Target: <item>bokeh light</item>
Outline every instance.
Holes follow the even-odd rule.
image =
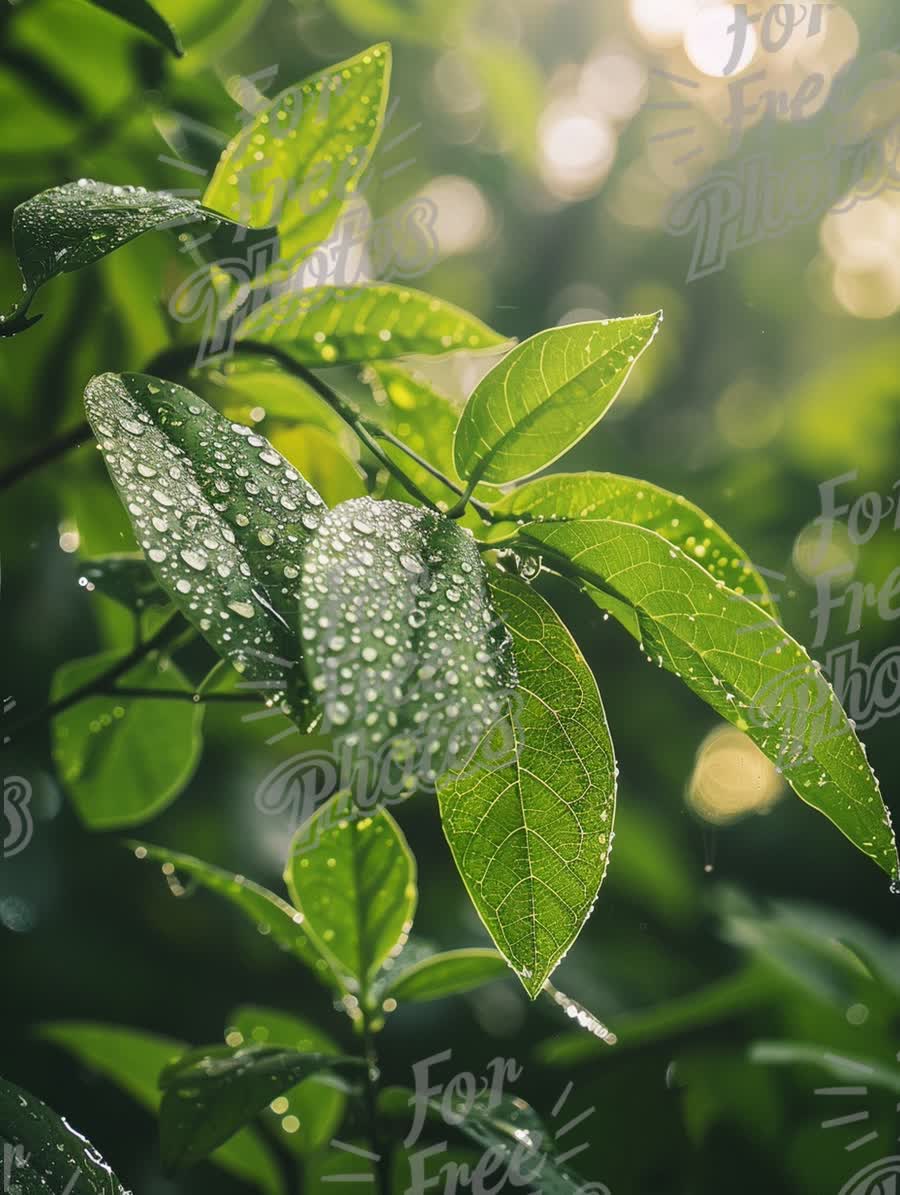
[[[766,813],[779,800],[785,790],[781,775],[746,734],[730,726],[714,729],[701,743],[687,791],[687,800],[693,810],[705,820],[722,826],[750,813]]]

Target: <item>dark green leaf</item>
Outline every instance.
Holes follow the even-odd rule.
[[[79,1195],[128,1195],[114,1174],[90,1143],[40,1100],[5,1080],[0,1078],[0,1148],[0,1158],[11,1158],[10,1169],[20,1195],[43,1195],[75,1189]]]
[[[608,473],[583,473],[579,474],[554,474],[528,483],[505,496],[494,508],[498,514],[507,514],[519,520],[537,520],[543,523],[584,518],[608,518],[645,527],[657,533],[695,559],[717,580],[721,580],[737,593],[745,593],[776,618],[777,610],[766,583],[747,555],[722,528],[698,507],[684,498],[645,481]]]
[[[325,1074],[305,1080],[284,1093],[282,1103],[277,1112],[271,1108],[265,1111],[264,1118],[283,1145],[297,1155],[304,1156],[329,1144],[342,1120],[346,1098],[344,1092],[337,1087],[329,1085],[329,1076]],[[335,1057],[339,1052],[332,1040],[314,1025],[277,1010],[252,1006],[245,1006],[234,1010],[228,1020],[229,1031],[226,1040],[232,1045],[243,1044],[233,1039],[238,1035],[247,1043],[252,1042],[291,1049],[304,1054],[314,1053]]]
[[[803,800],[826,815],[860,849],[896,879],[900,873],[895,840],[877,781],[855,732],[821,670],[769,615],[746,597],[729,591],[697,562],[652,531],[612,520],[586,519],[528,527],[524,538],[551,560],[583,581],[602,607],[607,593],[633,610],[643,649],[651,660],[677,675],[722,716],[746,733],[783,772],[786,779]]]
[[[307,676],[324,712],[324,727],[333,733],[339,755],[348,763],[347,783],[357,785],[359,803],[410,792],[419,782],[431,786],[442,771],[467,758],[483,732],[504,710],[515,681],[508,634],[492,610],[484,567],[472,537],[443,516],[398,502],[360,499],[342,504],[328,513],[306,549],[303,572],[301,618]]]
[[[151,605],[166,605],[169,599],[165,591],[157,582],[145,559],[137,554],[119,554],[85,560],[79,566],[79,582],[90,592],[96,590],[130,610],[140,611]]]
[[[656,335],[663,317],[659,314],[568,325],[541,332],[510,351],[476,386],[461,416],[454,444],[454,456],[458,474],[466,479],[502,484],[525,478],[552,463],[591,430],[616,398],[636,361]]]
[[[415,862],[398,824],[386,810],[379,809],[364,817],[346,794],[338,793],[311,817],[297,832],[284,875],[294,904],[304,915],[306,928],[321,951],[354,990],[365,992],[370,978],[391,954],[401,948],[411,927],[417,899]]]
[[[63,782],[85,824],[94,829],[107,829],[138,825],[156,815],[179,795],[193,775],[201,754],[203,708],[189,701],[118,696],[114,694],[85,698],[56,717],[53,722],[53,753]],[[51,688],[51,700],[56,701],[98,677],[116,663],[118,658],[114,653],[70,661],[57,670]],[[120,684],[147,689],[190,691],[180,671],[171,663],[146,660],[119,680]]]
[[[226,147],[202,199],[206,206],[233,216],[254,229],[277,225],[286,261],[278,264],[286,273],[332,232],[345,200],[355,191],[380,135],[386,106],[391,64],[390,47],[382,43],[284,90],[257,110],[255,117]]]
[[[175,55],[180,57],[184,52],[177,35],[168,23],[147,0],[88,0],[97,7],[117,16],[146,33],[168,49]]]
[[[137,858],[153,860],[162,864],[163,874],[170,878],[181,872],[204,887],[224,897],[242,911],[261,931],[281,948],[312,969],[324,983],[334,985],[334,978],[306,931],[304,916],[275,894],[240,875],[233,874],[191,856],[149,844],[131,843]]]
[[[409,288],[386,283],[352,287],[324,286],[281,295],[254,310],[238,328],[237,339],[278,345],[302,363],[317,366],[348,362],[385,360],[413,354],[434,355],[461,349],[474,350],[501,346],[505,339],[473,316],[453,304]]]
[[[383,997],[391,997],[399,1002],[425,1002],[467,992],[509,975],[509,965],[503,956],[494,950],[471,948],[436,954],[410,967],[400,967],[387,973],[387,981],[379,994]]]
[[[203,1159],[252,1120],[275,1098],[312,1075],[333,1070],[357,1070],[366,1066],[362,1059],[341,1058],[316,1053],[303,1054],[275,1046],[251,1045],[234,1048],[213,1046],[194,1050],[162,1072],[160,1082],[163,1094],[160,1116],[161,1151],[164,1163],[172,1167],[183,1166]]]
[[[817,1068],[839,1082],[858,1084],[864,1078],[866,1083],[900,1096],[900,1071],[896,1068],[887,1066],[879,1059],[861,1056],[856,1053],[836,1053],[829,1046],[795,1042],[759,1041],[750,1046],[750,1060],[758,1064],[789,1066],[793,1067],[806,1066]],[[878,1189],[872,1188],[874,1195]]]
[[[81,1022],[58,1022],[40,1027],[41,1036],[66,1049],[87,1066],[101,1073],[124,1090],[151,1113],[156,1114],[162,1101],[157,1081],[163,1069],[190,1049],[186,1043],[125,1027]],[[277,1164],[254,1131],[248,1129],[239,1133],[213,1154],[210,1160],[226,1171],[259,1187],[270,1195],[282,1195],[283,1184]]]
[[[303,545],[323,515],[322,499],[272,446],[249,428],[230,423],[190,391],[148,376],[106,374],[92,380],[85,394],[86,409],[109,470],[134,525],[136,536],[159,583],[223,658],[227,659],[274,703],[288,693],[295,718],[305,718],[295,618]]]
[[[519,679],[517,706],[509,704],[505,726],[487,732],[471,764],[439,783],[440,810],[445,833],[469,895],[499,949],[509,961],[534,999],[576,938],[592,908],[605,873],[612,841],[616,767],[603,707],[594,678],[569,633],[547,602],[515,577],[499,577],[492,586],[492,597],[512,634]],[[515,747],[499,758],[493,742],[498,734]]]

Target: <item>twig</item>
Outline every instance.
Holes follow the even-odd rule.
[[[86,421],[23,460],[11,466],[0,474],[0,491],[7,489],[25,477],[53,461],[81,443],[91,438],[92,433],[89,425]]]

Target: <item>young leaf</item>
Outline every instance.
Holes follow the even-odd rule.
[[[19,1195],[45,1195],[72,1189],[74,1175],[77,1182],[79,1195],[129,1195],[92,1145],[46,1105],[31,1094],[0,1078],[0,1153],[4,1166],[4,1184],[12,1168]],[[6,1161],[17,1157],[22,1161],[17,1165]]]
[[[803,800],[826,815],[856,846],[896,879],[900,874],[895,839],[877,782],[854,730],[826,679],[801,646],[758,606],[714,580],[702,566],[653,531],[610,520],[586,519],[563,523],[529,526],[523,538],[548,559],[582,580],[598,605],[605,606],[605,593],[633,610],[643,649],[652,660],[677,675],[722,716],[742,730],[781,768],[787,781]]]
[[[593,906],[607,866],[612,839],[616,767],[603,707],[594,678],[573,640],[550,606],[519,579],[503,576],[492,583],[492,597],[511,632],[519,676],[519,708],[509,705],[507,733],[515,745],[513,755],[497,765],[491,743],[498,730],[488,731],[471,763],[439,783],[440,812],[446,837],[470,897],[495,942],[534,999],[578,935]]]
[[[157,41],[177,57],[181,57],[184,52],[177,35],[168,23],[147,0],[88,0],[95,6],[119,17],[133,26],[141,30]]]
[[[178,1167],[202,1160],[246,1125],[275,1098],[312,1075],[330,1071],[357,1070],[365,1067],[365,1060],[336,1057],[315,1053],[305,1054],[275,1046],[251,1045],[234,1048],[214,1046],[194,1050],[164,1070],[159,1080],[163,1093],[160,1115],[161,1152],[165,1166]]]
[[[765,581],[746,554],[725,531],[698,507],[684,498],[645,481],[608,473],[554,474],[513,490],[495,505],[494,511],[518,520],[537,520],[542,523],[584,518],[607,518],[648,528],[696,559],[714,579],[723,581],[734,592],[745,593],[777,619],[777,609]]]
[[[129,1094],[143,1107],[155,1115],[162,1101],[157,1079],[165,1067],[186,1053],[190,1047],[185,1043],[126,1027],[82,1022],[57,1022],[41,1026],[40,1035],[69,1052],[86,1066],[101,1073]],[[276,1162],[253,1129],[244,1129],[212,1154],[210,1160],[224,1170],[260,1188],[269,1195],[283,1195],[283,1182]]]
[[[410,288],[386,283],[351,287],[323,286],[299,292],[289,291],[252,310],[237,330],[237,340],[251,340],[281,347],[302,363],[312,366],[391,359],[412,354],[437,355],[460,349],[475,350],[503,345],[505,339],[473,316],[453,304]]]
[[[347,794],[337,793],[296,833],[284,876],[294,905],[305,916],[305,926],[322,954],[332,960],[332,968],[345,977],[351,989],[366,991],[370,977],[405,941],[413,920],[417,896],[415,860],[397,823],[384,808],[362,817]]]
[[[188,701],[108,695],[85,698],[56,717],[53,722],[53,753],[61,777],[84,823],[92,829],[109,829],[137,825],[153,817],[174,800],[189,782],[199,761],[202,745],[203,708]],[[117,661],[113,652],[66,662],[55,674],[51,688],[51,701],[58,700],[104,673]],[[164,668],[146,659],[117,683],[147,689],[190,691],[178,669],[171,662]]]
[[[383,998],[391,997],[399,1002],[425,1002],[467,992],[509,975],[509,966],[503,956],[494,950],[483,948],[473,948],[452,951],[433,955],[412,966],[387,973],[386,982],[379,994]]]
[[[206,206],[235,216],[254,229],[277,225],[287,270],[331,234],[344,202],[354,191],[371,158],[384,121],[391,65],[390,47],[384,43],[315,74],[281,92],[256,112],[255,118],[226,146],[202,200]]]
[[[25,308],[41,286],[55,276],[77,270],[98,260],[145,232],[200,222],[212,224],[231,223],[227,219],[205,209],[195,201],[162,191],[152,192],[140,187],[107,184],[88,179],[83,179],[41,192],[16,207],[12,219],[13,247],[22,274]]]
[[[191,856],[149,844],[131,842],[137,859],[149,859],[162,864],[164,874],[170,876],[178,872],[183,873],[204,887],[224,897],[234,905],[281,948],[309,967],[325,983],[333,987],[336,981],[326,962],[307,933],[304,915],[275,894],[240,875],[236,875]]]
[[[304,703],[295,618],[303,545],[323,514],[323,500],[269,443],[246,427],[230,423],[189,390],[142,374],[108,374],[92,379],[85,393],[86,409],[108,467],[156,578],[189,620],[197,626],[214,649],[274,701],[291,689],[295,718],[304,719]]]
[[[568,325],[540,332],[512,350],[482,379],[469,398],[456,431],[453,454],[459,475],[469,480],[501,484],[520,480],[552,463],[594,427],[618,395],[636,361],[656,335],[663,315],[659,314]]]
[[[283,1094],[284,1103],[277,1112],[267,1109],[263,1116],[284,1146],[297,1155],[304,1156],[329,1144],[342,1120],[346,1099],[343,1091],[329,1084],[329,1077],[325,1075],[305,1080]],[[231,1045],[252,1041],[292,1049],[304,1054],[316,1053],[326,1056],[337,1056],[339,1052],[333,1041],[316,1026],[280,1011],[253,1006],[244,1006],[233,1011],[229,1018],[227,1039]],[[293,1117],[300,1125],[295,1132],[285,1132],[281,1124],[285,1117]]]

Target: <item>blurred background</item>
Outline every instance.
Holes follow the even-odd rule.
[[[688,0],[316,0],[159,0],[189,51],[177,62],[123,22],[79,0],[24,0],[0,9],[1,192],[6,228],[14,206],[42,189],[80,177],[200,193],[215,159],[258,100],[381,39],[394,43],[393,105],[359,210],[374,221],[416,195],[432,200],[438,254],[413,284],[464,306],[513,338],[559,323],[665,309],[664,328],[607,417],[558,467],[639,475],[690,497],[727,528],[770,579],[788,629],[828,667],[851,651],[869,667],[854,689],[855,715],[889,805],[898,813],[900,664],[892,575],[900,560],[897,512],[900,435],[900,205],[896,125],[900,112],[900,15],[886,2],[731,7]],[[411,1063],[453,1045],[454,1063],[478,1073],[499,1054],[525,1067],[516,1090],[546,1114],[570,1080],[590,1146],[576,1165],[616,1195],[871,1191],[852,1177],[897,1150],[900,959],[898,899],[875,867],[783,787],[777,770],[669,675],[649,666],[625,633],[552,580],[543,581],[595,668],[622,769],[611,871],[586,929],[557,975],[558,984],[609,1023],[621,1040],[612,1048],[575,1031],[548,1001],[530,1006],[513,978],[448,1003],[404,1007],[390,1018],[381,1043],[386,1081],[409,1084]],[[79,823],[53,761],[47,726],[5,744],[5,771],[31,783],[36,824],[28,849],[0,863],[0,946],[3,962],[2,1072],[71,1117],[139,1193],[247,1191],[233,1178],[203,1166],[178,1183],[160,1176],[152,1119],[33,1032],[39,1022],[63,1018],[115,1022],[202,1043],[219,1038],[234,1006],[254,1002],[296,1013],[351,1041],[320,988],[214,897],[196,891],[175,901],[159,871],[122,850],[119,834],[88,833]],[[134,546],[100,459],[88,444],[0,494],[5,723],[44,706],[54,672],[64,661],[129,642],[128,615],[78,583],[81,559]],[[172,340],[197,337],[169,314],[169,297],[194,268],[171,233],[148,235],[86,270],[51,281],[36,302],[42,322],[1,346],[2,469],[27,456],[80,421],[83,386],[95,371],[137,369]],[[279,888],[291,813],[262,813],[256,794],[297,743],[266,744],[274,730],[227,706],[210,706],[202,764],[182,797],[139,834]],[[453,867],[430,798],[399,809],[423,878],[415,933],[444,949],[487,941]],[[265,382],[253,377],[241,390],[220,379],[204,392],[304,454],[303,423],[267,409]],[[321,488],[335,500],[361,490],[360,463],[323,447]],[[486,363],[457,357],[430,369],[433,382],[461,402]],[[836,1056],[876,1063],[884,1073],[830,1095]],[[7,236],[0,245],[3,306],[16,300],[18,271]],[[857,515],[821,524],[823,486]],[[363,398],[364,382],[344,370],[334,383]],[[823,621],[821,599],[847,593]]]

